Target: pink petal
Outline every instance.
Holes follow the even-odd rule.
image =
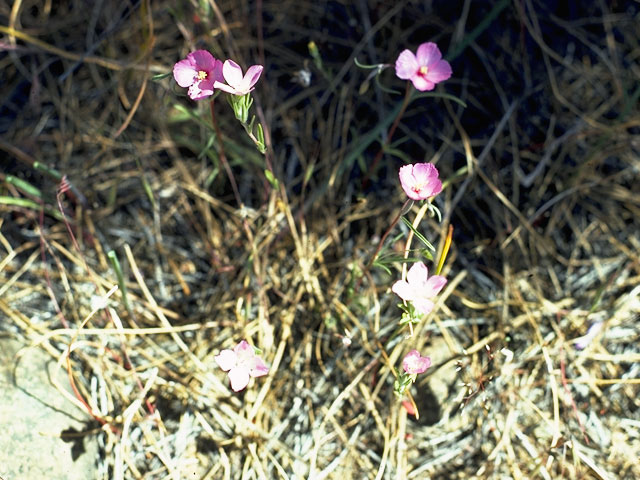
[[[223,63],[220,59],[215,59],[212,71],[211,70],[211,75],[214,82],[217,81],[223,82],[224,80],[223,69]]]
[[[207,95],[211,95],[213,94],[214,86],[214,80],[209,76],[205,79],[200,81],[199,86],[200,89],[204,92],[211,92]]]
[[[421,313],[426,315],[432,311],[435,305],[432,301],[426,298],[415,298],[412,302],[416,310]]]
[[[420,189],[419,194],[422,199],[425,199],[436,195],[442,191],[442,182],[438,179],[430,179],[422,183]]]
[[[399,176],[402,188],[407,196],[413,200],[422,200],[428,197],[422,195],[420,191],[416,191],[414,188],[417,182],[413,172],[414,165],[405,165],[399,169]]]
[[[588,330],[585,336],[579,338],[574,341],[575,348],[581,350],[587,347],[594,339],[602,328],[603,326],[603,321],[598,321],[591,325]]]
[[[195,64],[198,70],[203,70],[209,72],[213,70],[215,64],[215,60],[211,53],[205,50],[197,50],[188,54],[187,58],[192,60]]]
[[[439,173],[436,167],[430,163],[419,163],[414,165],[413,174],[417,182],[422,185],[421,194],[424,198],[433,196],[441,192],[442,188],[442,184],[438,177],[439,177]]]
[[[414,200],[424,200],[441,192],[442,188],[442,184],[438,177],[438,171],[432,164],[426,163],[417,163],[419,164],[407,165],[400,168],[399,175],[402,187],[408,197]]]
[[[205,83],[201,81],[195,83],[189,87],[188,92],[189,97],[193,100],[200,100],[207,97],[213,95],[213,89],[207,89],[204,90],[200,87]]]
[[[420,194],[411,189],[404,186],[403,187],[406,195],[411,199],[417,201],[422,200],[425,198],[421,196],[420,195]]]
[[[446,277],[435,275],[430,277],[427,282],[425,288],[425,297],[432,298],[436,296],[447,283]]]
[[[417,75],[413,77],[412,76],[411,80],[415,88],[420,91],[429,91],[435,89],[435,84],[421,76]]]
[[[410,79],[416,74],[419,67],[417,60],[415,56],[410,50],[406,49],[407,50],[402,51],[398,57],[395,64],[396,75],[401,79]]]
[[[425,182],[433,178],[438,178],[439,174],[438,170],[433,164],[429,163],[418,163],[413,165],[413,170],[412,172],[417,181],[421,182]]]
[[[411,191],[411,186],[415,183],[415,179],[413,175],[413,165],[405,165],[399,169],[399,177],[402,187],[406,192]]]
[[[261,65],[252,65],[247,71],[244,77],[244,82],[248,84],[248,89],[253,88],[259,79],[264,67]]]
[[[429,198],[430,197],[434,196],[438,194],[442,191],[442,182],[438,179],[431,179],[429,183],[425,186],[423,190],[425,195],[426,194]]]
[[[250,373],[248,368],[244,367],[237,367],[230,370],[228,375],[231,383],[231,388],[236,392],[237,392],[243,389],[248,385],[250,377]]]
[[[266,375],[268,373],[269,369],[268,367],[260,357],[256,356],[255,359],[255,364],[250,373],[251,377],[258,377]]]
[[[215,81],[213,85],[215,89],[221,90],[231,94],[236,94],[237,92],[236,88],[231,87],[225,83],[223,83],[219,81]]]
[[[420,286],[424,285],[427,281],[428,277],[428,269],[426,265],[422,262],[417,262],[410,268],[407,274],[407,281],[413,286]]]
[[[403,362],[403,368],[407,374],[418,374],[422,373],[428,369],[431,365],[431,361],[429,357],[422,357],[417,350],[412,350],[404,357]]]
[[[238,359],[238,365],[245,367],[250,370],[254,366],[256,356],[253,347],[246,342],[246,340],[243,340],[234,347],[234,351],[237,355]]]
[[[237,363],[237,356],[235,352],[228,349],[226,349],[221,351],[218,355],[214,357],[214,360],[223,371],[228,371],[235,367]]]
[[[439,61],[442,57],[441,53],[439,49],[435,43],[431,42],[427,42],[420,45],[417,50],[417,61],[420,66],[426,66],[430,68],[432,64],[434,64]]]
[[[399,280],[393,284],[392,288],[392,292],[399,296],[402,299],[406,301],[410,301],[414,299],[416,295],[415,289],[411,285],[405,281]]]
[[[433,83],[437,83],[441,82],[450,78],[452,74],[451,66],[447,61],[442,60],[430,66],[427,74],[428,79]]]
[[[403,359],[403,367],[406,371],[408,367],[412,365],[415,360],[415,359],[420,357],[420,355],[418,351],[414,349],[407,353]]]
[[[185,59],[178,62],[174,65],[173,71],[173,75],[178,85],[184,88],[191,86],[194,82],[197,75],[197,71],[192,63],[189,59]]]
[[[252,348],[246,340],[242,340],[233,349],[236,354],[240,357],[244,357],[248,354],[253,354],[254,352],[253,348]]]
[[[223,65],[223,74],[224,78],[229,85],[236,88],[242,83],[243,77],[241,67],[237,63],[232,60],[226,60]]]

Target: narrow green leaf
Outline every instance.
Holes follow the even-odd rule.
[[[315,166],[312,164],[308,166],[306,172],[305,171],[304,182],[305,184],[310,180],[314,172]]]
[[[270,170],[266,169],[265,168],[264,173],[266,178],[272,186],[274,189],[278,189],[279,185],[279,183],[277,179]]]
[[[36,187],[27,182],[12,175],[8,175],[5,177],[5,181],[10,184],[15,186],[18,189],[27,194],[38,198],[42,198],[41,191]]]
[[[354,58],[354,62],[359,68],[366,69],[375,69],[380,67],[380,65],[379,64],[375,64],[371,65],[360,63],[357,58]]]
[[[159,81],[172,75],[171,71],[167,73],[163,73],[152,76],[151,79],[153,81]]]
[[[44,172],[58,181],[62,179],[62,175],[59,171],[44,164],[36,160],[33,164],[34,169]]]
[[[259,123],[258,123],[256,128],[256,132],[257,138],[262,145],[264,145],[264,133],[262,125]]]
[[[380,263],[379,261],[379,257],[373,262],[373,266],[376,267],[383,269],[388,275],[391,275],[392,273],[390,269],[383,263]]]
[[[142,182],[143,188],[151,204],[155,209],[155,201],[152,189],[142,168],[140,160],[136,157],[136,163],[141,173],[140,177]]]
[[[468,106],[464,101],[457,97],[453,95],[445,93],[435,92],[427,92],[425,93],[415,94],[413,99],[426,98],[430,97],[433,98],[445,98],[455,102],[459,104],[465,108]]]
[[[119,287],[122,293],[122,296],[125,307],[128,312],[131,312],[130,304],[129,304],[126,284],[122,270],[121,266],[116,253],[114,250],[111,250],[106,254],[110,261],[118,279]]]
[[[0,196],[0,204],[7,205],[16,206],[30,209],[36,211],[40,211],[43,207],[35,201],[29,199],[23,198],[17,198],[6,196]],[[47,214],[59,220],[63,220],[63,217],[60,212],[51,208],[44,207],[44,210]]]
[[[433,251],[435,251],[435,247],[416,229],[414,228],[412,224],[406,217],[402,217],[403,222],[410,228],[416,237],[428,248]]]

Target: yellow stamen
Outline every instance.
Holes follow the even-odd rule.
[[[207,78],[207,72],[205,71],[200,70],[197,74],[197,79],[199,80],[203,80]]]
[[[428,72],[428,67],[426,66],[421,66],[419,69],[419,74],[422,76],[426,76]]]

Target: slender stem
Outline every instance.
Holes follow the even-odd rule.
[[[411,83],[407,81],[405,96],[402,106],[391,127],[387,136],[385,146],[389,144],[398,126],[400,121],[406,110],[411,100],[413,91],[411,87]],[[379,153],[380,156],[383,153]]]
[[[418,212],[412,224],[413,227],[408,233],[407,239],[404,250],[404,258],[407,260],[411,246],[411,243],[414,236],[414,231],[413,229],[417,229],[424,216],[429,208],[429,202],[425,202],[421,207]],[[402,266],[402,280],[406,280],[407,270],[407,263],[405,262]]]
[[[214,105],[214,100],[212,97],[210,104],[210,108],[213,126],[218,140],[219,146],[219,157],[222,164],[228,176],[230,182],[237,202],[239,207],[243,206],[235,178],[231,170],[224,151],[223,142],[221,132],[219,128],[215,114]]]
[[[244,123],[241,123],[246,132],[249,137],[254,143],[254,144],[258,145],[262,144],[259,141],[251,131],[248,124]]]
[[[111,249],[107,254],[107,255],[117,276],[119,287],[122,294],[123,301],[125,308],[130,315],[132,315],[132,311],[131,306],[129,302],[126,284],[122,269],[119,260],[115,251]]]
[[[364,187],[368,182],[370,173],[375,171],[376,168],[384,153],[385,149],[390,143],[402,117],[406,110],[411,100],[413,91],[411,88],[411,83],[407,82],[405,95],[402,106],[395,119],[387,135],[385,142],[376,155],[362,182]]]
[[[389,227],[383,235],[374,254],[369,261],[366,266],[367,269],[369,269],[375,260],[377,256],[381,250],[386,239],[395,226],[398,222],[406,208],[408,204],[413,200],[407,199],[399,211],[397,215]]]

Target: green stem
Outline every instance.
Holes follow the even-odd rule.
[[[122,293],[123,302],[126,310],[131,316],[132,312],[128,298],[126,283],[124,277],[121,266],[115,251],[110,250],[107,255],[117,276],[119,287]]]

